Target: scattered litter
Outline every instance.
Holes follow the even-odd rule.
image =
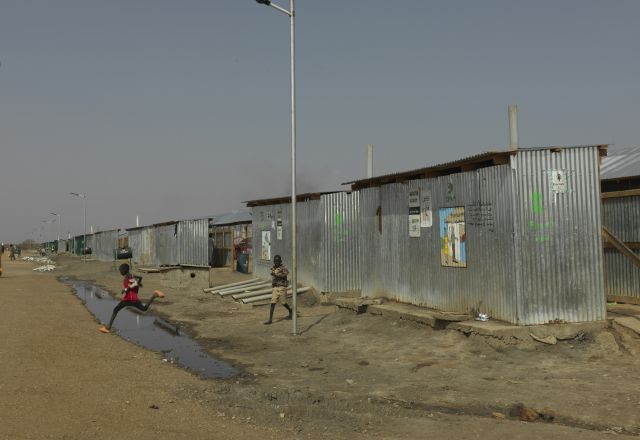
[[[29,256],[21,258],[23,261],[27,261],[48,265],[53,265],[54,261],[46,257],[38,257]]]
[[[497,419],[504,419],[506,418],[505,414],[498,412],[494,412],[490,415],[494,418]]]
[[[151,409],[156,409],[156,410],[160,408],[156,405],[154,404],[153,404],[148,407]]]
[[[350,385],[354,385],[355,383],[355,381],[351,379],[346,379],[346,382]]]
[[[33,269],[34,271],[43,272],[48,272],[55,271],[57,266],[49,264],[51,265],[46,265],[38,267]]]
[[[476,319],[475,317],[475,320],[485,322],[489,320],[489,316],[486,314],[484,314],[480,313]]]

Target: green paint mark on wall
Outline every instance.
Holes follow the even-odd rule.
[[[341,213],[337,213],[335,216],[335,222],[336,226],[341,226],[343,222],[343,218]]]
[[[531,195],[531,207],[534,214],[539,215],[543,213],[543,209],[542,194],[538,191],[533,191]]]

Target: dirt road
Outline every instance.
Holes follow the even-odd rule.
[[[168,295],[165,301],[154,304],[154,311],[180,323],[212,353],[242,369],[241,375],[229,381],[202,380],[177,367],[163,363],[161,355],[133,345],[115,335],[99,334],[96,321],[57,276],[65,273],[116,290],[121,282],[111,263],[82,263],[71,257],[59,257],[59,271],[54,274],[33,273],[31,263],[3,261],[6,275],[0,281],[3,307],[0,311],[0,385],[1,438],[230,438],[428,438],[436,435],[440,438],[601,439],[606,431],[624,437],[640,434],[638,367],[639,338],[615,328],[551,346],[535,343],[519,345],[401,322],[370,315],[356,315],[301,299],[300,337],[289,337],[289,322],[279,321],[271,326],[263,326],[266,308],[255,308],[193,290],[169,289],[150,273],[145,276],[145,291],[163,287]],[[536,409],[547,408],[557,416],[553,423],[526,423],[508,417],[510,407],[519,402]],[[507,415],[505,421],[491,418],[494,411]],[[220,280],[229,281],[238,275],[220,274]]]

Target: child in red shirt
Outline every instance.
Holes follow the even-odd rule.
[[[130,273],[130,268],[128,264],[123,264],[119,266],[119,271],[124,278],[123,283],[123,288],[122,293],[125,295],[114,309],[108,326],[101,326],[98,330],[104,333],[110,333],[112,325],[118,312],[125,307],[134,307],[142,311],[147,311],[153,301],[157,298],[164,298],[165,296],[163,292],[156,290],[153,293],[147,304],[143,304],[138,298],[138,291],[141,286],[142,277],[135,276]]]

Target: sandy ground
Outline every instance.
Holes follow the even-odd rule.
[[[94,282],[116,293],[121,281],[112,264],[91,262],[64,256],[58,258],[59,270],[51,275],[32,272],[33,263],[3,261],[5,270],[0,285],[3,306],[0,310],[0,382],[1,438],[180,438],[429,438],[484,439],[489,438],[539,439],[602,439],[613,433],[622,438],[640,435],[639,337],[616,326],[552,346],[465,335],[453,330],[436,330],[420,325],[366,314],[358,315],[315,303],[312,294],[300,296],[300,335],[293,337],[283,308],[276,309],[276,322],[271,326],[261,325],[268,313],[267,307],[253,307],[194,290],[166,288],[156,274],[145,274],[145,293],[161,287],[168,297],[153,304],[153,311],[177,323],[215,355],[239,367],[242,373],[232,380],[204,380],[162,361],[162,355],[131,344],[114,334],[105,336],[97,331],[98,324],[81,302],[56,277],[63,274]],[[554,422],[522,422],[508,413],[516,403],[555,414]],[[216,284],[242,279],[243,275],[222,271],[215,273]],[[507,416],[503,421],[491,417],[496,411]]]

